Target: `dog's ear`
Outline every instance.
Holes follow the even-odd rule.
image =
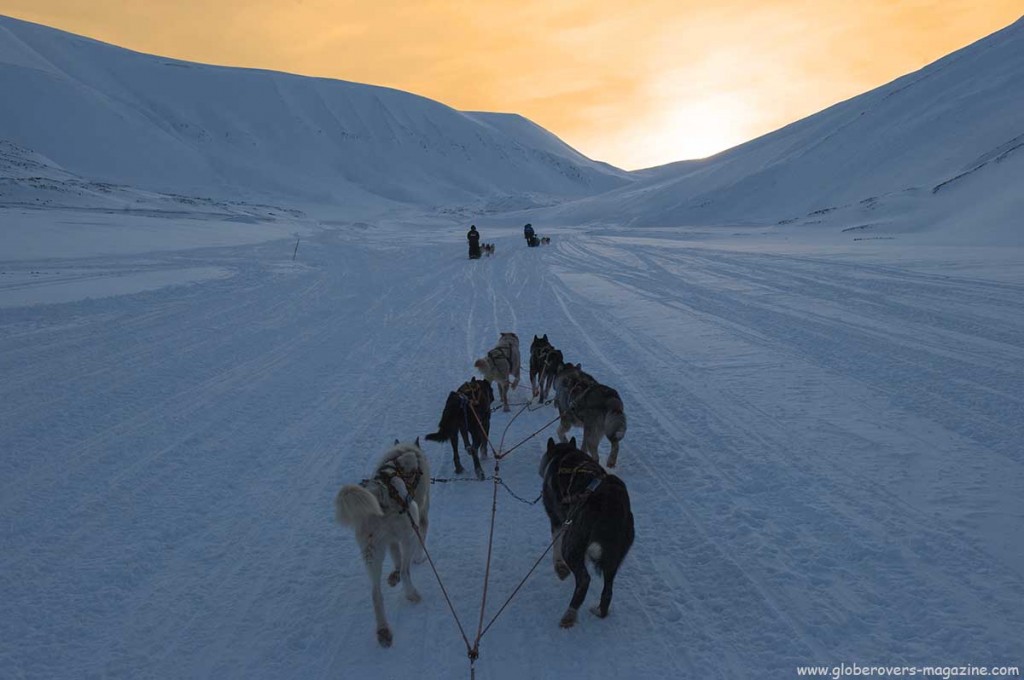
[[[396,445],[397,446],[400,442],[399,443],[399,439],[396,438],[394,441],[394,445]]]
[[[582,370],[582,365],[581,363],[577,363],[576,366],[576,368]]]
[[[554,447],[555,447],[555,443],[553,438],[549,437],[548,441],[547,442],[547,451],[549,452],[553,451]]]
[[[417,437],[415,441],[415,445],[418,449],[420,446],[420,440],[418,436]]]
[[[575,437],[572,437],[569,442],[570,446],[574,449],[577,449],[577,442]]]
[[[546,341],[548,340],[548,337],[546,333],[545,332],[542,339]]]

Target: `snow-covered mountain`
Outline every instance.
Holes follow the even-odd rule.
[[[829,222],[850,226],[897,228],[944,227],[954,223],[966,233],[975,229],[1020,231],[1019,219],[1024,207],[1024,19],[909,75],[703,161],[678,163],[633,173],[641,180],[629,186],[558,210],[560,220],[582,223],[598,221],[644,225]]]
[[[387,205],[388,201],[423,206],[481,205],[495,201],[525,206],[605,191],[630,182],[628,173],[586,158],[553,135],[518,115],[462,113],[435,101],[393,89],[258,70],[209,66],[137,53],[28,22],[0,16],[0,138],[47,158],[56,166],[85,180],[125,185],[153,191],[260,200],[289,200],[309,204]]]

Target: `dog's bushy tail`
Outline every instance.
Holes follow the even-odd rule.
[[[608,403],[608,408],[609,414],[605,421],[605,433],[609,441],[615,442],[620,441],[624,438],[627,428],[627,422],[623,405],[620,399],[616,398],[611,398]]]
[[[428,441],[441,442],[447,441],[457,432],[458,428],[459,395],[455,392],[450,392],[448,396],[439,422],[437,431],[424,436]]]
[[[362,486],[354,485],[345,485],[340,490],[335,499],[335,517],[338,523],[344,526],[357,527],[363,523],[367,518],[375,516],[383,516],[383,512],[376,497]]]

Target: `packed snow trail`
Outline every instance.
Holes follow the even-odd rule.
[[[800,255],[650,237],[561,234],[550,247],[526,249],[519,238],[498,233],[496,257],[467,261],[462,233],[370,229],[325,231],[304,241],[293,264],[291,242],[74,261],[79,268],[212,268],[230,275],[198,283],[66,304],[5,308],[0,319],[0,598],[9,614],[0,620],[0,674],[10,677],[466,677],[468,666],[462,642],[427,565],[412,570],[424,601],[413,606],[392,588],[384,596],[396,643],[387,651],[376,646],[368,581],[351,533],[333,523],[332,501],[339,485],[363,478],[395,437],[406,441],[434,430],[448,391],[473,375],[472,365],[506,329],[518,332],[523,346],[524,372],[514,403],[529,397],[527,353],[533,334],[546,333],[564,355],[621,392],[630,421],[617,472],[630,487],[637,540],[619,573],[610,617],[599,621],[586,612],[572,631],[557,627],[572,590],[545,561],[481,643],[478,677],[795,677],[797,665],[850,663],[1005,664],[1021,662],[1024,589],[1024,458],[1024,285],[935,273],[845,256]],[[478,616],[492,487],[488,482],[434,484],[429,548],[471,635]],[[494,612],[550,540],[545,514],[500,490],[489,613]],[[539,493],[537,463],[554,426],[502,462],[502,477],[521,497]],[[550,407],[520,415],[505,440],[510,445],[556,415]],[[423,442],[436,477],[454,477],[449,446]],[[11,275],[66,262],[4,263]],[[498,440],[510,415],[497,412],[491,430]],[[601,592],[595,578],[587,604]]]

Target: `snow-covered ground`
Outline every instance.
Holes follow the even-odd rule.
[[[798,229],[556,230],[551,247],[526,249],[518,232],[483,227],[484,239],[498,244],[495,258],[466,261],[462,226],[433,229],[382,223],[315,229],[304,221],[232,226],[237,236],[185,246],[203,220],[139,217],[142,228],[168,234],[165,246],[89,249],[68,224],[54,226],[51,246],[0,254],[0,634],[0,676],[17,678],[227,678],[468,677],[463,644],[427,565],[413,567],[424,601],[413,606],[389,588],[384,595],[396,642],[387,651],[376,644],[367,579],[351,534],[332,521],[337,486],[364,477],[391,441],[433,431],[447,392],[471,375],[472,364],[505,329],[518,332],[525,348],[538,332],[622,394],[630,420],[618,470],[632,494],[638,538],[620,573],[609,619],[585,616],[573,631],[557,628],[572,589],[545,562],[483,640],[477,678],[655,677],[726,678],[794,677],[801,664],[1020,664],[1024,650],[1024,255],[1020,248],[950,248],[902,240],[856,241],[847,233],[810,238]],[[467,628],[476,630],[492,487],[488,482],[433,484],[430,549]],[[500,491],[489,611],[505,598],[550,540],[544,512]],[[511,489],[532,500],[539,493],[538,459],[549,430],[508,457],[501,472]],[[46,298],[63,271],[88,277],[96,286],[88,295]],[[548,406],[519,416],[505,438],[512,444],[555,416]],[[40,215],[122,231],[129,217],[93,213]],[[454,476],[448,446],[425,443],[436,477]],[[499,434],[511,418],[498,412],[493,427]],[[294,233],[305,234],[293,262]]]

